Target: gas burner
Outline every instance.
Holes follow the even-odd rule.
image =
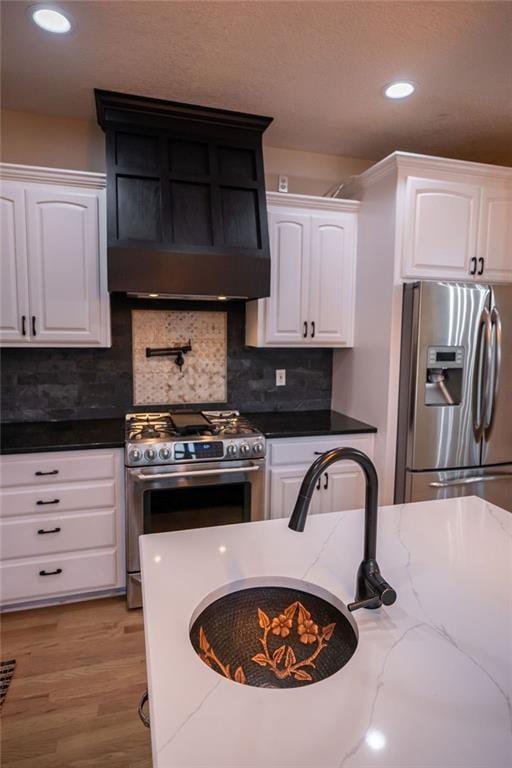
[[[164,464],[175,464],[181,462],[210,461],[214,459],[222,462],[261,459],[265,454],[265,440],[262,434],[236,411],[178,411],[158,413],[134,413],[126,415],[126,439],[125,454],[127,466],[145,466]]]

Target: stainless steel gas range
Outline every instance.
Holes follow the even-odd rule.
[[[136,413],[126,415],[125,461],[127,533],[127,600],[129,608],[139,607],[141,603],[141,584],[138,539],[141,534],[171,531],[252,521],[263,518],[266,449],[264,436],[236,411],[217,411],[184,412]]]

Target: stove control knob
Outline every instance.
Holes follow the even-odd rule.
[[[241,443],[239,449],[241,455],[245,456],[249,454],[250,452],[250,446],[246,443]]]
[[[134,449],[129,452],[129,457],[130,461],[136,462],[140,461],[141,457],[141,451],[138,449]]]
[[[156,455],[156,451],[152,448],[149,448],[145,451],[144,455],[147,460],[151,461],[155,459]]]
[[[262,453],[264,449],[263,443],[258,441],[253,444],[253,453],[257,455]]]
[[[228,444],[227,448],[226,449],[226,454],[229,456],[235,456],[237,453],[237,445],[235,444]]]
[[[165,461],[169,459],[171,454],[169,449],[168,447],[164,447],[159,450],[159,455],[161,459]]]

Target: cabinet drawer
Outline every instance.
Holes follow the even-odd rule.
[[[70,594],[82,591],[89,591],[116,586],[116,550],[112,549],[108,551],[56,556],[0,564],[0,599],[2,603],[33,599],[62,594]],[[42,571],[51,575],[41,575]]]
[[[115,452],[93,451],[84,452],[79,451],[74,454],[57,452],[53,454],[48,453],[18,456],[9,456],[0,458],[0,486],[4,487],[17,486],[37,486],[77,481],[96,480],[115,478]]]
[[[270,462],[271,466],[290,464],[305,464],[309,465],[317,458],[318,454],[339,447],[351,447],[356,448],[368,454],[371,459],[373,451],[373,435],[341,435],[327,438],[323,437],[302,439],[302,438],[290,440],[282,439],[270,443]]]
[[[19,490],[6,490],[1,493],[0,500],[0,516],[5,517],[40,514],[42,518],[60,512],[114,507],[116,502],[115,495],[115,481],[98,482],[98,483],[46,486],[40,489],[34,488]]]
[[[24,557],[34,557],[60,552],[111,547],[115,545],[115,514],[113,509],[104,511],[74,515],[60,515],[56,516],[15,520],[5,520],[0,523],[0,555],[2,560]]]

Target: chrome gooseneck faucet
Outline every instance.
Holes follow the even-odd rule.
[[[348,448],[336,448],[319,456],[311,466],[304,477],[295,506],[290,519],[289,528],[298,532],[303,532],[312,496],[316,485],[323,472],[333,463],[343,460],[354,460],[363,470],[366,483],[365,507],[364,556],[358,570],[355,601],[347,606],[351,612],[363,607],[373,609],[393,604],[397,597],[396,593],[381,575],[376,558],[378,481],[375,466],[366,454],[356,449]]]

